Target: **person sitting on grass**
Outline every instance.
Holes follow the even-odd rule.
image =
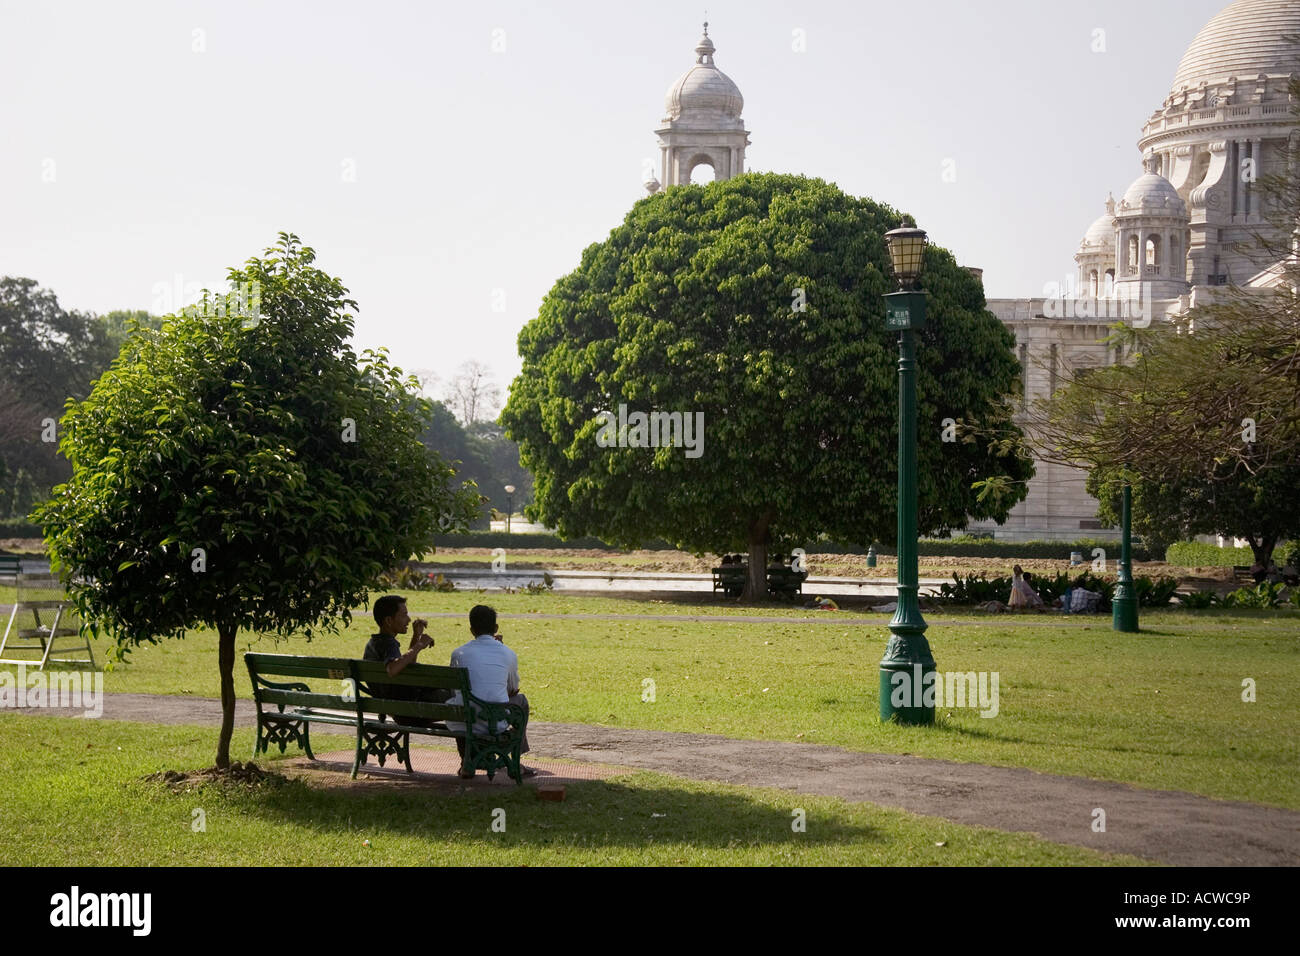
[[[1019,565],[1013,567],[1013,580],[1008,604],[1009,608],[1038,608],[1043,606],[1042,600],[1029,582],[1028,577]]]
[[[451,652],[450,666],[468,668],[471,694],[487,703],[510,703],[522,708],[526,725],[529,709],[527,698],[521,692],[516,652],[504,645],[502,635],[498,632],[496,611],[490,607],[478,605],[470,610],[469,623],[473,639]],[[475,735],[484,735],[489,732],[485,721],[479,721],[474,728]],[[462,759],[465,753],[464,738],[456,737],[457,746]],[[521,765],[522,776],[533,776],[537,771]],[[525,732],[521,745],[521,754],[530,750]],[[464,779],[474,777],[474,771],[467,771],[462,767],[460,774]],[[464,725],[448,721],[448,729],[463,730]],[[458,691],[449,703],[463,704]]]
[[[405,633],[411,622],[405,599],[396,595],[388,595],[375,600],[373,614],[380,631],[371,637],[363,651],[363,660],[386,662],[386,670],[389,676],[395,676],[416,661],[420,652],[434,646],[434,639],[426,634],[427,622],[417,618],[413,625],[413,635],[407,650],[404,654],[396,635]],[[374,694],[391,699],[442,703],[447,702],[453,691],[404,685],[374,684],[371,689]],[[415,726],[430,727],[438,722],[431,719],[402,716],[393,719]]]

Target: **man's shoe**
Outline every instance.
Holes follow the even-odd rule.
[[[521,776],[526,777],[531,777],[537,775],[537,770],[523,765],[520,765]]]
[[[462,779],[472,779],[475,777],[476,771],[471,769],[466,769],[462,767],[458,772],[458,776]]]

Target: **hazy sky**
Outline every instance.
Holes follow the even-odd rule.
[[[448,376],[468,358],[486,362],[504,384],[519,371],[515,339],[555,280],[577,266],[583,247],[605,238],[639,197],[644,164],[659,161],[655,135],[666,90],[692,63],[706,5],[718,66],[741,87],[751,139],[746,168],[815,175],[909,212],[964,264],[982,266],[989,297],[1035,296],[1073,271],[1076,246],[1112,189],[1117,197],[1142,172],[1136,142],[1143,122],[1164,99],[1187,44],[1226,0],[1153,0],[1145,3],[1018,0],[797,3],[704,0],[643,3],[41,2],[3,1],[0,20],[0,274],[34,277],[71,309],[174,311],[201,285],[223,288],[226,269],[262,252],[281,230],[296,232],[359,303],[355,347],[388,346],[398,364]]]

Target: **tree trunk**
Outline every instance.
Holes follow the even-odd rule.
[[[222,716],[216,760],[216,766],[221,769],[227,769],[230,764],[230,743],[233,731],[236,700],[233,679],[236,628],[232,625],[220,624],[218,628],[219,640],[219,665],[222,711]]]
[[[769,529],[773,514],[770,510],[763,513],[749,530],[748,574],[741,598],[745,600],[761,600],[767,597],[766,566],[768,544],[770,540]]]
[[[1277,533],[1270,533],[1257,538],[1252,534],[1245,536],[1252,551],[1255,563],[1266,568],[1271,557],[1278,538]]]

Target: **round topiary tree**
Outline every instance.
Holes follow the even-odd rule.
[[[579,269],[558,281],[518,340],[523,366],[501,418],[536,481],[532,518],[554,525],[566,538],[592,534],[627,547],[658,536],[696,553],[749,550],[748,596],[763,594],[767,550],[806,543],[822,534],[847,543],[891,542],[896,535],[897,337],[885,329],[883,294],[895,290],[883,235],[913,219],[870,200],[851,197],[824,181],[789,175],[748,174],[704,187],[674,187],[637,203],[608,239],[585,250]],[[919,530],[943,534],[976,518],[1005,519],[1033,472],[1006,397],[1018,392],[1020,371],[1012,336],[985,307],[981,283],[941,248],[928,249],[923,286],[930,292],[929,321],[918,342]],[[991,478],[982,497],[971,486]]]
[[[466,527],[480,500],[472,487],[452,489],[453,471],[420,442],[431,409],[382,352],[364,352],[360,365],[349,346],[354,304],[339,281],[313,267],[314,252],[283,232],[278,246],[229,274],[236,297],[206,297],[201,307],[167,319],[160,333],[144,330],[130,339],[86,400],[71,405],[61,422],[61,449],[74,473],[38,511],[52,558],[91,632],[111,635],[119,657],[141,642],[153,643],[203,625],[217,630],[223,712],[216,766],[228,767],[235,698],[232,676],[238,629],[279,634],[333,630],[350,621],[350,609],[364,605],[375,576],[430,544],[435,530]]]

